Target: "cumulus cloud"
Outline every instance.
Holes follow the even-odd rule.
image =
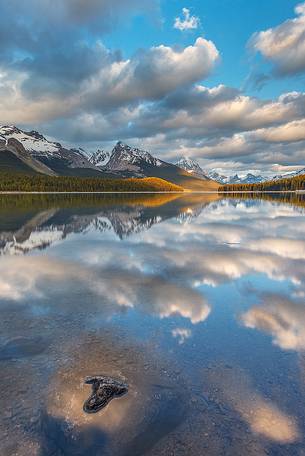
[[[263,139],[267,142],[274,142],[285,143],[301,141],[305,141],[305,119],[293,121],[279,126],[266,129],[258,130],[255,134],[256,138]]]
[[[259,52],[274,65],[275,75],[284,76],[296,74],[305,71],[305,3],[302,3],[295,7],[295,12],[297,17],[288,20],[278,26],[255,34],[250,41],[250,45],[254,50]]]
[[[131,59],[125,60],[119,55],[108,50],[98,42],[94,48],[85,45],[77,46],[71,54],[55,54],[39,55],[33,60],[26,59],[18,64],[18,68],[7,70],[3,67],[0,77],[0,91],[2,95],[1,118],[15,118],[14,122],[39,121],[43,110],[43,117],[50,120],[64,116],[86,115],[94,112],[102,118],[115,108],[122,108],[129,103],[133,104],[143,101],[160,99],[171,92],[206,77],[214,67],[219,55],[215,45],[210,41],[198,37],[194,44],[180,49],[162,45],[139,51]],[[133,109],[129,108],[129,122],[132,121],[131,114]],[[78,65],[81,60],[87,65]],[[24,112],[25,105],[29,108]],[[64,97],[66,103],[61,103]],[[18,108],[21,114],[17,114]]]
[[[129,128],[121,133],[130,137],[151,138],[146,140],[157,153],[164,152],[168,159],[183,155],[189,155],[199,159],[209,159],[213,163],[224,158],[228,161],[241,161],[249,170],[249,161],[255,168],[266,162],[274,164],[283,162],[287,165],[302,165],[302,155],[304,151],[303,136],[303,121],[305,113],[304,93],[293,92],[284,94],[273,100],[261,100],[255,97],[244,96],[237,90],[221,85],[210,89],[199,84],[191,88],[179,89],[151,105],[140,105],[135,109],[124,113],[130,121]],[[202,163],[204,167],[208,162]]]
[[[219,55],[218,51],[212,42],[200,37],[196,40],[194,44],[181,49],[177,49],[162,45],[139,51],[134,57],[129,60],[115,62],[108,66],[102,68],[85,86],[84,97],[93,98],[99,106],[107,103],[121,105],[125,103],[140,100],[151,100],[160,98],[180,87],[191,84],[206,77],[210,73],[218,59]]]
[[[144,11],[153,11],[158,9],[158,2],[149,0],[116,0],[115,3],[108,0],[64,0],[66,1],[59,0],[54,0],[56,1],[51,3],[56,7],[62,10],[63,15],[69,20],[75,21],[77,23],[83,23],[89,21],[90,25],[92,25],[92,20],[96,20],[97,16],[104,26],[106,25],[106,21],[111,22],[115,21],[118,14],[138,14]],[[49,7],[49,0],[43,0],[47,7]]]
[[[183,8],[182,11],[182,18],[178,17],[175,18],[174,27],[176,29],[181,30],[179,31],[192,30],[197,29],[200,25],[200,19],[197,17],[191,14],[190,10],[187,8]]]

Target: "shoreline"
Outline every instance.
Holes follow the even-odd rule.
[[[161,191],[103,191],[94,191],[90,192],[80,191],[72,191],[62,192],[50,191],[46,192],[36,191],[2,191],[1,190],[0,195],[12,195],[17,194],[15,195],[24,194],[179,194],[184,195],[182,194],[186,194],[189,192],[181,192]]]
[[[45,192],[39,191],[0,191],[0,195],[39,194],[59,194],[63,195],[66,194],[97,194],[176,194],[180,195],[197,194],[212,194],[225,195],[232,194],[230,195],[243,194],[261,194],[288,193],[305,194],[305,190],[293,190],[253,191],[198,191],[186,190],[181,192],[165,191],[93,191],[89,192],[83,191],[63,191],[65,192],[49,191]]]
[[[268,190],[262,191],[255,190],[251,191],[218,191],[218,194],[268,194],[273,193],[271,194],[278,193],[280,194],[285,193],[294,193],[305,194],[305,190]]]

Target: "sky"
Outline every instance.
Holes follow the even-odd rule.
[[[8,0],[0,0],[0,124],[18,126],[27,130],[34,129],[65,144],[84,147],[93,152],[98,148],[111,150],[116,141],[120,140],[149,151],[162,159],[174,162],[182,156],[193,157],[205,170],[215,170],[225,174],[253,172],[272,175],[305,167],[305,3],[289,0],[134,0]]]

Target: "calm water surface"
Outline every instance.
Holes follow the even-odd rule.
[[[305,455],[305,234],[304,200],[289,201],[229,198],[221,199],[217,196],[138,195],[133,197],[113,196],[68,197],[42,196],[2,196],[0,200],[0,395],[1,407],[0,430],[0,454],[21,456],[100,455],[114,456],[163,455]],[[111,402],[105,409],[94,415],[85,414],[82,408],[91,388],[84,383],[85,376],[99,374],[112,376],[129,384],[128,394]]]

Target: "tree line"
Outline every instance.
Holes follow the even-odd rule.
[[[16,192],[20,191],[25,192],[126,192],[157,191],[182,192],[183,188],[159,178],[126,178],[122,179],[102,178],[91,178],[71,177],[63,176],[53,177],[42,175],[29,175],[14,173],[0,173],[0,192]]]

